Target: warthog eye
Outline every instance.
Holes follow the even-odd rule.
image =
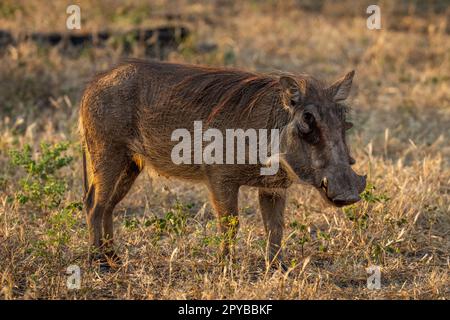
[[[297,125],[300,137],[306,140],[308,143],[313,144],[317,143],[319,140],[319,135],[317,131],[317,127],[315,121],[314,115],[312,113],[308,112],[304,112],[302,116],[302,121],[300,121]]]
[[[310,126],[313,124],[315,119],[314,118],[313,114],[309,112],[304,112],[303,115],[303,121]]]

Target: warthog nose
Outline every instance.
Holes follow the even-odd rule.
[[[352,204],[357,202],[361,200],[360,196],[358,195],[354,195],[350,196],[339,196],[332,199],[332,201],[335,205],[340,206],[344,206]]]

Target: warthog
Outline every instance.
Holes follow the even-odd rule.
[[[113,237],[113,209],[124,197],[144,167],[148,167],[161,175],[205,183],[209,191],[212,204],[218,216],[220,232],[227,235],[222,244],[222,255],[227,253],[237,229],[236,224],[238,212],[238,192],[241,185],[258,187],[261,214],[268,237],[268,255],[272,261],[281,261],[281,245],[283,230],[283,216],[286,200],[286,189],[297,181],[313,185],[330,204],[340,207],[360,201],[359,195],[365,188],[365,177],[357,175],[350,166],[356,162],[350,155],[346,140],[346,130],[353,126],[345,120],[346,107],[340,103],[348,97],[354,73],[350,72],[329,87],[307,75],[266,75],[231,69],[132,60],[125,62],[109,71],[98,76],[86,88],[80,107],[80,126],[83,148],[84,204],[86,210],[90,244],[100,255],[90,255],[96,258],[115,257],[111,246]],[[194,121],[202,121],[204,129],[215,128],[221,131],[231,128],[280,129],[279,169],[275,175],[261,175],[260,168],[268,164],[174,164],[171,158],[172,149],[178,143],[170,138],[175,129],[184,128],[192,132]]]

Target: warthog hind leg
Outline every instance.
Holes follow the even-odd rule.
[[[89,241],[91,250],[90,255],[90,260],[98,260],[102,268],[110,266],[113,262],[119,260],[112,249],[113,233],[113,211],[116,205],[123,199],[130,189],[133,183],[139,174],[141,169],[133,160],[130,156],[120,152],[116,149],[96,150],[94,154],[91,154],[92,176],[85,202],[85,207],[87,215],[87,221],[89,232]]]

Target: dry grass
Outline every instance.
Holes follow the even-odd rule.
[[[343,210],[327,207],[312,188],[292,187],[286,218],[285,250],[287,260],[292,267],[289,275],[266,270],[264,258],[264,233],[257,207],[255,190],[244,187],[241,193],[241,228],[239,232],[235,260],[224,265],[217,262],[216,226],[203,186],[142,175],[128,196],[115,211],[116,244],[124,264],[115,272],[101,275],[88,265],[86,254],[87,236],[83,213],[76,210],[73,223],[56,224],[54,218],[61,210],[39,210],[30,206],[21,206],[13,199],[24,173],[10,164],[7,151],[29,143],[36,147],[40,141],[72,141],[70,152],[75,159],[70,168],[63,169],[61,177],[67,181],[68,190],[64,195],[63,205],[81,199],[81,163],[76,132],[77,108],[84,83],[92,74],[115,63],[121,55],[120,47],[86,49],[79,55],[68,55],[57,48],[40,48],[32,43],[20,43],[1,52],[0,77],[0,253],[0,298],[90,299],[95,298],[155,299],[269,298],[274,299],[450,299],[450,168],[450,38],[447,25],[449,11],[442,12],[442,2],[436,1],[439,12],[408,9],[413,14],[402,14],[403,7],[393,7],[393,2],[381,2],[384,30],[372,31],[365,28],[364,2],[344,1],[339,5],[326,1],[305,1],[302,6],[292,0],[279,4],[250,2],[222,5],[218,2],[156,1],[151,6],[144,1],[133,1],[127,6],[119,1],[81,1],[84,30],[128,29],[136,25],[153,26],[164,22],[164,12],[181,13],[181,22],[194,31],[189,39],[168,55],[168,60],[217,65],[230,65],[260,71],[285,70],[293,72],[307,72],[330,81],[351,69],[357,69],[356,85],[351,98],[352,116],[355,126],[350,138],[358,172],[369,172],[369,182],[376,187],[361,203]],[[24,30],[64,30],[65,5],[23,1],[3,1],[0,5],[0,25],[18,34]],[[67,291],[65,269],[72,264],[80,265],[82,272],[82,289],[77,291]],[[150,221],[154,217],[163,217],[170,210],[183,219],[175,224],[180,233],[171,228],[160,230]],[[381,290],[366,289],[366,268],[371,265],[381,266]],[[216,43],[217,49],[210,52],[200,50],[203,43]],[[67,241],[54,241],[48,230],[56,230],[57,236],[67,236]],[[136,45],[132,55],[142,58],[143,50]],[[313,3],[324,3],[317,9]]]

